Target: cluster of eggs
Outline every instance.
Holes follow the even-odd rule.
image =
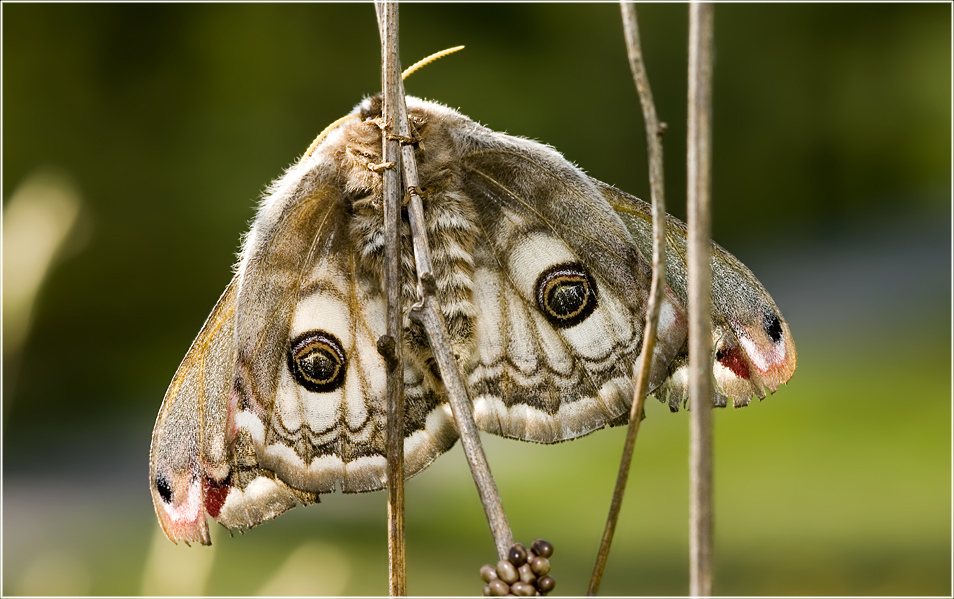
[[[529,549],[519,542],[510,548],[507,558],[499,561],[496,567],[488,564],[481,568],[480,573],[486,584],[483,590],[483,596],[528,596],[545,595],[555,587],[555,579],[549,575],[550,567],[549,557],[553,554],[553,545],[543,539],[536,539]]]

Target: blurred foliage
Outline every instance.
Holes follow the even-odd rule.
[[[234,539],[219,533],[211,550],[152,545],[157,531],[146,486],[146,458],[152,422],[169,379],[231,273],[229,268],[262,189],[305,149],[318,131],[380,87],[378,36],[369,4],[47,4],[3,4],[3,206],[30,173],[51,166],[68,173],[82,197],[83,218],[37,296],[31,332],[21,351],[5,346],[3,358],[4,594],[137,594],[159,552],[214,552],[193,593],[234,594],[280,591],[301,563],[320,562],[298,582],[313,593],[380,594],[386,590],[385,495],[331,496]],[[720,4],[716,11],[714,237],[755,267],[789,319],[802,358],[793,382],[764,404],[717,414],[717,580],[719,594],[950,594],[950,406],[951,8],[947,4]],[[407,92],[446,103],[494,129],[546,141],[597,178],[648,198],[642,125],[615,4],[426,4],[401,6],[403,63],[461,43],[468,48],[411,76]],[[556,544],[557,594],[583,593],[608,505],[623,431],[613,430],[549,448],[488,439],[490,458],[518,539],[546,536]],[[628,500],[604,585],[606,594],[683,594],[686,587],[686,419],[654,404],[641,434]],[[408,484],[409,590],[412,594],[477,593],[477,568],[494,556],[463,458],[456,448]],[[664,142],[669,211],[684,214],[686,6],[652,4],[639,8],[642,41],[660,117],[670,125]],[[900,285],[904,273],[922,273],[934,286]],[[916,254],[908,247],[939,232],[942,242]],[[844,267],[822,280],[818,269],[836,263]]]

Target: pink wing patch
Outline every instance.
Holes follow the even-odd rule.
[[[170,539],[209,544],[209,534],[205,515],[204,484],[189,473],[185,476],[174,476],[171,482],[164,474],[158,477],[157,488],[162,500],[157,503],[157,513],[163,530]]]

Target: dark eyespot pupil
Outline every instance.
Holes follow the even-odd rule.
[[[344,382],[346,367],[345,354],[340,342],[335,336],[323,331],[308,331],[295,338],[290,344],[288,352],[288,368],[298,383],[308,390],[314,392],[328,392],[340,388]]]
[[[162,475],[158,475],[156,479],[156,488],[162,499],[166,504],[171,503],[173,494],[173,491],[169,480]]]
[[[332,379],[337,372],[338,364],[334,356],[327,348],[317,347],[308,351],[297,358],[300,369],[308,378],[317,381],[326,382]]]
[[[585,304],[588,293],[587,281],[583,278],[565,277],[561,282],[549,284],[547,303],[551,310],[563,317],[567,317],[579,311]]]
[[[536,289],[538,307],[551,324],[559,328],[566,328],[580,323],[590,315],[597,306],[597,290],[595,282],[589,272],[578,262],[553,266],[542,273],[537,280]]]
[[[774,314],[769,314],[766,319],[765,330],[774,343],[778,343],[782,337],[782,329],[781,322],[778,316]]]

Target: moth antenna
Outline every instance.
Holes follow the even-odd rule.
[[[402,79],[406,79],[410,75],[424,66],[440,58],[463,49],[463,45],[440,51],[429,56],[408,67],[402,74]],[[348,119],[361,116],[356,114],[350,114],[336,120],[325,128],[314,140],[303,154],[299,162],[310,156],[313,151],[330,132],[342,123]]]
[[[405,79],[413,73],[428,64],[438,59],[463,49],[465,46],[461,45],[456,47],[449,48],[435,53],[415,63],[402,72],[402,80]]]
[[[357,114],[350,114],[340,118],[333,122],[320,132],[304,153],[299,161],[300,162],[311,155],[314,150],[333,129],[349,119],[361,116]]]

